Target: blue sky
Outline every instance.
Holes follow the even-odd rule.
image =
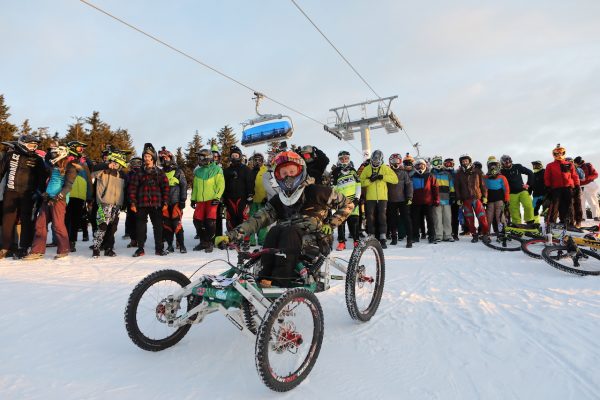
[[[422,155],[458,156],[466,152],[483,161],[490,155],[512,154],[514,161],[527,164],[536,157],[549,162],[551,149],[560,141],[571,156],[579,155],[599,165],[600,159],[600,1],[430,1],[426,2],[384,1],[296,0],[381,96],[399,95],[393,107],[412,139],[422,144]],[[227,123],[240,133],[239,123],[253,116],[252,93],[120,24],[76,0],[4,1],[0,18],[3,53],[0,88],[11,110],[13,124],[30,117],[32,127],[49,126],[51,131],[64,132],[74,116],[87,116],[96,109],[111,126],[128,128],[138,149],[146,140],[173,149],[186,144],[197,129],[206,139]],[[98,0],[93,3],[241,81],[321,121],[331,120],[330,108],[375,97],[288,0],[225,1],[132,1]],[[359,158],[360,139],[347,144],[328,135],[314,122],[290,112],[297,128],[292,143],[318,145],[333,158],[341,148],[350,150],[355,160]],[[393,152],[404,153],[411,150],[405,135],[372,131],[372,148],[382,148],[386,157]],[[263,112],[288,113],[267,100],[262,107]]]

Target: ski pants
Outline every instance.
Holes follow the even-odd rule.
[[[261,256],[262,269],[259,275],[259,279],[267,279],[272,281],[276,285],[285,287],[290,286],[291,280],[297,277],[295,268],[299,260],[302,248],[302,238],[305,234],[298,226],[284,226],[276,225],[269,230],[265,239],[264,247],[269,248],[280,248],[286,255],[286,257],[277,256],[273,254],[265,254]]]
[[[451,217],[452,213],[450,205],[440,205],[433,207],[433,218],[435,235],[435,239],[440,240],[447,240],[451,238],[452,234]]]
[[[132,209],[127,209],[125,223],[125,233],[129,235],[131,240],[134,241],[136,240],[136,213],[131,210]]]
[[[596,218],[600,216],[600,209],[598,199],[598,195],[599,189],[598,184],[594,181],[593,181],[583,186],[582,185],[583,193],[581,201],[582,205],[581,207],[584,213],[586,209],[586,203],[590,207],[592,218]]]
[[[486,217],[489,225],[493,226],[494,232],[498,233],[500,224],[505,225],[506,221],[504,213],[504,202],[501,200],[497,200],[499,201],[488,202],[486,209]]]
[[[355,241],[359,241],[359,215],[350,215],[346,220],[346,221],[340,224],[337,229],[337,238],[340,243],[346,241],[346,230],[345,225],[348,224],[349,233],[348,236]]]
[[[518,193],[510,193],[510,197],[509,210],[511,218],[511,222],[514,224],[519,224],[522,222],[520,209],[522,204],[524,213],[523,215],[525,222],[529,222],[534,221],[534,217],[533,206],[531,197],[527,191],[524,190]]]
[[[104,249],[114,249],[115,235],[118,225],[119,220],[120,206],[107,204],[100,204],[96,214],[96,223],[97,229],[94,234],[93,243],[94,249],[99,249],[104,241]]]
[[[387,222],[393,238],[396,237],[405,236],[412,240],[412,225],[409,206],[406,204],[405,200],[400,202],[388,202],[388,210],[387,214],[388,218]]]
[[[573,198],[573,189],[569,187],[562,188],[553,188],[551,194],[552,202],[549,211],[549,222],[556,222],[557,215],[561,223],[568,223],[573,224],[572,208]]]
[[[582,206],[582,194],[581,187],[575,187],[573,190],[573,198],[572,202],[573,214],[574,221],[576,226],[580,225],[584,218]]]
[[[69,239],[65,222],[65,218],[67,205],[64,200],[53,202],[44,201],[41,208],[35,224],[35,237],[33,241],[32,253],[36,253],[45,254],[48,229],[48,223],[52,221],[57,242],[57,254],[64,254],[69,253],[70,248],[69,243]]]
[[[257,243],[261,246],[264,244],[265,239],[268,229],[266,226],[265,228],[261,228],[257,234],[252,234],[250,237],[250,245],[256,245]],[[249,213],[250,217],[255,215],[259,211],[264,208],[264,203],[252,202],[250,206]]]
[[[163,234],[162,221],[162,212],[161,207],[141,207],[137,209],[136,220],[136,233],[138,244],[138,248],[144,248],[147,237],[147,227],[148,217],[150,217],[153,229],[155,246],[155,250],[159,251],[163,249],[162,232]]]
[[[82,226],[82,219],[84,212],[85,200],[77,198],[70,198],[66,210],[66,225],[68,230],[70,242],[76,242],[79,230]]]
[[[467,228],[471,234],[476,234],[476,231],[474,223],[474,217],[476,216],[482,231],[481,233],[485,235],[489,234],[489,226],[488,221],[486,216],[486,212],[480,200],[476,199],[470,199],[464,201],[462,208]],[[529,194],[525,192],[527,195]]]
[[[17,247],[21,249],[27,249],[32,245],[34,231],[33,212],[34,203],[31,192],[20,193],[12,191],[5,191],[2,208],[3,212],[2,219],[2,249],[9,250],[14,241],[14,231],[18,216],[21,223],[21,229],[20,244],[17,242]]]
[[[193,222],[200,239],[201,244],[212,244],[216,232],[217,218],[219,206],[218,204],[212,204],[211,200],[196,203],[193,216]]]
[[[540,212],[540,208],[544,207],[543,206],[545,196],[543,195],[541,196],[534,196],[532,201],[534,216],[534,220],[537,224],[538,223],[540,222],[540,218],[539,216]]]
[[[451,217],[452,235],[454,236],[458,236],[459,228],[459,212],[460,206],[453,202],[451,205]]]
[[[413,204],[411,207],[412,224],[413,232],[413,236],[415,240],[419,241],[419,230],[422,234],[426,233],[428,238],[432,240],[435,238],[436,233],[433,220],[433,206],[424,204],[418,205]],[[420,223],[425,219],[427,223],[427,231]]]
[[[184,233],[181,221],[182,219],[182,212],[177,202],[168,206],[167,210],[163,212],[163,237],[166,242],[170,245],[172,245],[174,237],[180,245],[184,244]]]
[[[224,200],[227,212],[227,229],[231,230],[239,225],[244,222],[245,219],[247,219],[246,208],[246,199],[242,198],[228,198]]]
[[[373,235],[379,234],[379,239],[385,239],[387,230],[386,212],[387,206],[387,200],[366,200],[366,228],[368,234]]]

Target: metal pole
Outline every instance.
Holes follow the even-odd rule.
[[[363,161],[367,159],[371,156],[371,150],[370,133],[370,129],[369,125],[362,125],[360,126],[361,130],[361,140],[363,156]]]

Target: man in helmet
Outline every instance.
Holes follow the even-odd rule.
[[[483,179],[488,191],[488,199],[486,210],[486,217],[489,224],[493,227],[495,232],[498,233],[506,222],[504,209],[510,198],[509,185],[506,179],[500,172],[500,164],[495,156],[490,156],[487,161],[487,173]]]
[[[18,139],[15,145],[0,154],[0,183],[6,176],[6,181],[4,185],[4,197],[2,205],[2,248],[0,252],[0,259],[6,256],[13,242],[15,226],[17,219],[20,215],[21,229],[20,243],[17,243],[17,256],[21,257],[25,255],[33,240],[34,229],[33,222],[34,193],[38,190],[40,194],[44,191],[47,174],[44,164],[44,160],[35,152],[41,140],[36,135],[22,134]]]
[[[481,170],[474,168],[471,157],[466,153],[459,158],[460,167],[456,175],[454,186],[456,192],[457,204],[462,205],[463,212],[467,228],[472,235],[472,243],[478,242],[478,233],[474,224],[474,216],[477,217],[483,235],[482,240],[489,243],[489,227],[484,206],[487,202],[487,188],[484,183]]]
[[[163,170],[169,182],[170,190],[168,208],[163,211],[163,236],[167,244],[167,251],[171,253],[175,251],[173,244],[173,240],[175,237],[177,246],[181,253],[188,253],[184,243],[184,231],[181,221],[187,197],[187,183],[185,175],[179,166],[178,166],[172,153],[164,148],[159,154]]]
[[[437,183],[435,178],[428,170],[426,161],[419,157],[414,164],[414,173],[411,178],[413,186],[413,202],[411,206],[411,212],[413,232],[413,241],[419,242],[419,230],[421,230],[421,237],[427,236],[429,243],[436,243],[435,239],[436,233],[433,218],[433,206],[439,206],[440,202]],[[423,218],[427,224],[427,232],[422,225]]]
[[[267,168],[264,164],[264,156],[260,153],[254,153],[251,159],[252,163],[252,174],[254,178],[254,195],[250,205],[249,216],[253,216],[264,207],[267,200],[267,194],[264,186],[263,179],[264,174],[267,172]],[[257,244],[261,246],[263,245],[267,232],[267,228],[263,228],[255,235],[250,235],[250,245],[254,246]]]
[[[78,173],[70,193],[70,200],[67,206],[66,213],[66,225],[69,233],[70,251],[76,252],[76,243],[78,239],[78,233],[81,228],[86,237],[81,239],[89,240],[87,228],[84,224],[87,225],[86,211],[86,207],[91,210],[93,203],[93,195],[90,165],[84,156],[84,152],[87,144],[77,141],[69,141],[67,145],[69,152],[69,160],[79,165]],[[91,212],[91,218],[95,220],[95,212]],[[95,221],[92,225],[95,232]]]
[[[136,217],[137,213],[132,210],[130,206],[129,196],[126,194],[124,201],[123,208],[127,209],[126,213],[125,228],[125,234],[129,236],[130,242],[127,246],[127,248],[137,248],[136,223]],[[126,193],[129,193],[129,186],[133,176],[137,174],[141,170],[143,163],[142,158],[138,157],[133,157],[129,162],[129,170],[126,176],[126,186],[127,190]]]
[[[581,181],[582,193],[581,207],[585,213],[586,207],[586,202],[590,209],[592,218],[596,221],[600,221],[600,209],[598,199],[598,193],[599,189],[596,180],[598,177],[598,173],[595,169],[592,164],[583,160],[581,156],[577,156],[574,160],[575,165],[584,172],[584,177]],[[584,219],[586,219],[586,215],[584,215]]]
[[[225,182],[222,169],[214,160],[211,153],[208,149],[202,149],[197,153],[198,159],[198,166],[194,171],[194,176],[192,186],[191,203],[191,207],[194,208],[193,221],[195,228],[199,235],[200,242],[192,249],[195,251],[203,250],[207,252],[213,252],[213,241],[216,229],[218,207],[225,188]]]
[[[387,224],[387,220],[386,216],[388,196],[388,183],[394,184],[398,183],[398,178],[391,168],[383,163],[383,153],[379,150],[375,150],[371,156],[370,164],[365,167],[360,175],[360,181],[362,187],[366,193],[366,225],[368,234],[374,235],[378,235],[383,248],[387,248],[386,242]]]
[[[229,230],[240,224],[247,218],[249,206],[252,203],[254,195],[254,175],[250,169],[242,163],[242,151],[236,146],[232,146],[230,153],[230,165],[223,170],[225,182],[225,189],[223,195],[223,201],[225,205],[227,213],[227,227]],[[244,248],[249,247],[249,236],[244,243]]]
[[[439,205],[434,205],[433,210],[433,220],[435,227],[435,242],[445,241],[454,242],[452,234],[452,221],[451,198],[455,191],[454,186],[454,178],[450,171],[444,168],[442,156],[434,156],[431,161],[432,169],[432,173],[435,178],[438,187],[439,199]]]
[[[323,151],[322,151],[315,146],[310,145],[306,145],[301,148],[300,154],[306,163],[308,172],[308,176],[314,178],[316,184],[322,184],[323,175],[330,161]]]
[[[343,150],[338,153],[338,161],[336,167],[332,173],[332,183],[335,190],[342,194],[353,202],[354,208],[347,220],[339,225],[337,234],[338,244],[336,250],[340,251],[345,249],[346,235],[345,225],[347,221],[349,229],[349,236],[354,240],[354,247],[358,246],[359,234],[359,202],[361,194],[361,189],[360,180],[356,171],[353,167],[350,158],[350,152]]]
[[[546,165],[544,179],[545,185],[549,188],[552,200],[547,223],[551,223],[556,222],[557,214],[562,224],[563,223],[575,224],[572,207],[574,192],[580,185],[580,180],[575,167],[574,163],[566,161],[566,151],[564,147],[559,144],[553,149],[552,153],[554,161]]]
[[[145,255],[144,247],[147,237],[147,221],[149,216],[153,227],[155,247],[155,255],[164,256],[168,254],[163,245],[162,228],[162,217],[164,210],[168,208],[170,189],[168,180],[165,174],[156,164],[158,159],[157,154],[154,148],[150,143],[146,143],[142,152],[143,166],[138,173],[134,174],[128,188],[129,192],[130,207],[136,214],[136,234],[138,247],[133,256],[137,257]]]
[[[412,229],[412,223],[410,215],[410,207],[412,203],[413,193],[413,186],[412,181],[407,172],[402,167],[402,159],[400,154],[394,152],[389,159],[389,164],[392,170],[398,176],[398,184],[388,183],[388,196],[387,219],[388,229],[391,235],[391,245],[396,245],[399,239],[399,232],[405,232],[406,238],[406,247],[411,249],[413,236]]]
[[[459,210],[460,206],[456,202],[456,192],[451,190],[450,194],[451,216],[452,237],[455,241],[459,241]],[[443,165],[444,169],[448,172],[453,182],[454,187],[454,181],[456,176],[455,163],[454,159],[449,157],[449,158],[444,159]]]
[[[532,162],[532,168],[534,176],[532,186],[528,189],[533,198],[532,202],[534,214],[534,218],[535,222],[540,223],[540,209],[543,206],[545,213],[546,206],[544,206],[544,200],[547,195],[547,189],[544,182],[544,178],[545,170],[543,165],[541,161],[537,160]],[[546,202],[547,204],[550,202]]]
[[[126,176],[122,169],[128,166],[125,155],[120,153],[111,151],[106,157],[106,162],[97,164],[93,169],[92,176],[95,180],[95,196],[98,207],[96,214],[97,229],[94,235],[92,248],[93,252],[93,257],[96,258],[100,256],[100,249],[103,244],[104,255],[110,257],[116,256],[114,249],[115,240],[114,236],[118,226],[120,211],[123,205],[126,194]]]
[[[293,280],[299,278],[294,270],[299,264],[303,247],[309,245],[319,247],[321,254],[326,253],[331,249],[332,231],[346,219],[353,209],[352,201],[329,187],[313,184],[313,180],[308,177],[305,161],[294,151],[285,151],[277,155],[274,161],[275,166],[274,173],[280,189],[278,195],[270,199],[262,210],[242,224],[227,232],[226,236],[217,237],[214,242],[218,244],[232,240],[241,241],[245,235],[255,233],[261,228],[275,223],[266,236],[264,246],[268,248],[278,248],[285,252],[286,257],[279,257],[272,254],[261,255],[262,270],[259,277],[263,286],[268,286],[272,283],[282,286],[290,286]]]
[[[506,178],[509,184],[510,195],[509,210],[512,224],[519,224],[522,222],[520,209],[522,204],[524,212],[523,215],[526,223],[531,224],[535,223],[534,217],[532,200],[528,190],[532,184],[534,179],[533,172],[529,169],[520,164],[513,164],[512,158],[508,155],[503,155],[500,160],[501,164],[501,172]],[[528,175],[527,183],[523,182],[522,175]]]
[[[35,223],[35,237],[33,241],[31,253],[23,258],[26,260],[34,260],[43,258],[46,250],[47,230],[48,222],[52,222],[57,244],[57,252],[55,259],[66,257],[69,253],[69,246],[68,235],[65,224],[65,219],[66,209],[71,189],[77,175],[77,170],[81,168],[79,164],[68,159],[68,150],[65,146],[60,146],[51,150],[49,159],[50,163],[49,179],[42,196],[42,204]]]

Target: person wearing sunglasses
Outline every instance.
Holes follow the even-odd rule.
[[[43,193],[48,175],[42,159],[36,152],[40,142],[39,137],[29,134],[24,134],[19,136],[18,140],[9,144],[8,149],[0,153],[0,181],[6,177],[2,207],[2,248],[0,252],[0,259],[5,258],[14,242],[14,231],[18,215],[21,216],[21,229],[20,242],[15,244],[16,250],[15,257],[20,258],[26,255],[27,250],[33,242],[34,226],[32,215],[34,207],[34,195],[36,191]]]

